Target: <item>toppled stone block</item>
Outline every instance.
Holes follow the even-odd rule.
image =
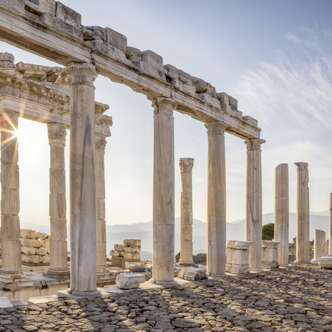
[[[123,289],[133,289],[138,288],[141,283],[145,282],[145,275],[142,273],[121,273],[117,275],[116,280],[116,284],[118,288]]]
[[[60,2],[56,2],[56,8],[55,13],[56,17],[60,19],[64,22],[68,24],[77,28],[81,28],[81,15],[72,9],[66,6]]]
[[[190,281],[195,281],[207,279],[206,268],[204,267],[185,266],[181,266],[179,271],[177,275],[180,278]]]
[[[125,262],[125,268],[129,270],[131,272],[145,272],[145,264],[142,262]]]
[[[332,256],[323,256],[318,259],[318,263],[321,268],[324,269],[328,269],[332,270]]]

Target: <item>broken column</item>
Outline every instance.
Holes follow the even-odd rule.
[[[278,261],[278,250],[279,242],[277,241],[273,241],[263,240],[262,243],[262,264],[264,268],[273,269],[273,268],[277,268],[279,266]]]
[[[251,272],[257,272],[261,271],[262,243],[262,183],[261,160],[261,145],[266,141],[259,139],[249,139],[246,141],[247,147],[247,189],[246,212],[246,219],[247,241],[253,242],[249,249],[249,264]]]
[[[279,242],[278,257],[278,264],[285,267],[288,263],[289,239],[289,185],[288,164],[281,164],[276,167],[275,192],[275,220],[274,239]]]
[[[208,275],[215,277],[225,274],[226,254],[226,180],[225,157],[225,125],[220,122],[214,122],[206,124],[208,135],[208,244],[207,267]]]
[[[18,125],[18,113],[3,113],[0,118],[1,140],[1,228],[2,263],[1,274],[5,277],[13,278],[21,276],[21,255],[20,232],[20,225],[19,214],[20,208],[19,185],[18,147],[17,133]]]
[[[66,210],[66,192],[65,169],[65,150],[66,129],[64,124],[52,123],[48,123],[48,134],[50,149],[50,172],[49,170],[50,182],[49,210],[50,218],[50,266],[48,272],[49,275],[56,277],[69,277],[69,271],[67,259],[67,233]]]
[[[326,256],[326,250],[325,252],[326,244],[326,235],[325,231],[315,229],[314,246],[314,256],[312,260],[311,261],[312,264],[318,264],[319,259],[324,256]]]
[[[192,196],[192,171],[194,160],[191,158],[180,158],[181,177],[182,181],[181,204],[181,237],[180,260],[180,264],[189,266],[193,264],[193,244],[192,235],[193,219]]]
[[[174,166],[174,118],[173,116],[174,104],[172,100],[164,98],[159,98],[153,103],[154,109],[154,169],[153,192],[153,256],[152,279],[155,283],[167,286],[174,284],[174,241],[175,231],[174,190],[174,175],[175,171]]]
[[[330,208],[329,225],[329,231],[328,254],[330,256],[332,256],[332,192],[330,195]]]
[[[294,164],[297,166],[297,224],[296,247],[296,262],[300,264],[303,263],[310,263],[310,254],[309,231],[309,189],[308,185],[309,181],[308,168],[308,163],[302,162],[298,162]]]
[[[70,202],[71,270],[71,276],[70,291],[73,295],[84,296],[92,296],[97,294],[96,289],[96,198],[95,175],[95,93],[94,82],[96,78],[96,73],[95,69],[92,65],[85,63],[81,64],[76,63],[69,65],[68,70],[72,79],[72,105],[70,127]]]

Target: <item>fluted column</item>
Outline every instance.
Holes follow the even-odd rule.
[[[225,157],[225,127],[223,123],[217,122],[206,124],[208,136],[208,244],[207,267],[208,274],[213,277],[219,276],[225,274],[226,254],[226,180]]]
[[[69,275],[69,270],[67,260],[67,233],[66,210],[66,192],[65,169],[65,150],[66,128],[64,124],[50,123],[48,125],[48,134],[50,149],[50,169],[49,173],[50,179],[49,213],[50,217],[50,265],[48,274],[58,277],[64,277]]]
[[[262,269],[261,265],[262,247],[262,183],[261,160],[261,144],[266,141],[259,139],[249,139],[246,141],[247,147],[247,195],[246,204],[247,210],[246,217],[247,241],[254,242],[249,249],[249,262],[250,270],[254,272],[258,272]]]
[[[96,152],[95,150],[96,157],[95,161],[96,161],[96,222],[96,255],[97,275],[104,275],[106,271],[106,227],[105,204],[105,179],[104,158],[105,154],[106,140],[105,136],[101,135],[96,135]]]
[[[278,263],[280,266],[284,266],[288,264],[289,238],[289,183],[288,164],[281,164],[276,167],[275,190],[275,222],[274,239],[279,242],[278,255]]]
[[[174,203],[174,175],[175,171],[174,166],[174,119],[173,114],[174,104],[170,99],[160,98],[154,102],[154,169],[153,192],[153,257],[152,278],[155,283],[166,285],[171,284],[174,279],[174,224],[175,220]]]
[[[192,197],[192,170],[194,162],[194,159],[190,158],[181,158],[180,161],[181,177],[182,181],[181,204],[181,237],[180,260],[180,264],[188,266],[193,265],[193,245],[192,234],[193,220]]]
[[[297,224],[296,247],[296,263],[310,263],[310,254],[309,231],[309,189],[308,185],[309,181],[308,167],[308,163],[302,162],[298,162],[294,164],[297,166]]]
[[[1,273],[13,277],[17,277],[21,275],[21,255],[20,232],[20,225],[19,214],[20,208],[19,185],[18,147],[18,142],[16,132],[18,128],[18,113],[6,113],[1,115],[0,119],[1,137],[1,188],[2,192],[1,207],[1,235],[2,257],[2,264]]]
[[[72,106],[70,126],[70,212],[71,219],[70,221],[71,251],[71,277],[70,292],[75,295],[81,295],[86,296],[96,294],[96,197],[95,174],[95,94],[94,81],[96,77],[96,72],[94,67],[88,64],[73,64],[69,66],[68,71],[72,78]]]
[[[332,192],[330,195],[330,211],[329,228],[329,234],[328,251],[328,255],[332,256]]]

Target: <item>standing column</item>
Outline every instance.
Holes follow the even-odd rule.
[[[208,244],[207,267],[208,274],[213,277],[219,276],[225,274],[226,254],[226,180],[225,157],[225,127],[223,123],[217,122],[206,124],[208,135]]]
[[[253,242],[253,244],[249,250],[249,264],[251,272],[257,272],[261,271],[262,241],[262,183],[261,160],[261,145],[266,141],[259,139],[249,139],[246,141],[247,147],[247,199],[246,204],[247,210],[246,217],[247,241]]]
[[[14,113],[5,113],[0,117],[1,139],[1,187],[2,191],[1,210],[1,234],[2,256],[2,266],[1,273],[13,278],[21,276],[21,258],[20,227],[19,214],[20,208],[19,185],[18,147],[16,131],[18,127],[18,114]]]
[[[70,135],[70,214],[71,218],[70,222],[71,250],[71,277],[70,292],[74,295],[80,295],[87,296],[96,294],[96,197],[95,174],[95,94],[94,81],[96,77],[96,72],[94,66],[86,64],[71,64],[68,69],[72,79],[72,105],[70,126],[71,130]]]
[[[289,183],[288,164],[281,164],[276,167],[275,200],[275,225],[274,236],[275,240],[279,242],[278,255],[278,265],[283,266],[288,265],[289,238]]]
[[[329,240],[328,245],[329,243],[328,248],[328,255],[332,256],[332,192],[330,195],[330,211],[329,228]]]
[[[181,158],[180,161],[181,177],[182,181],[181,204],[181,239],[180,260],[180,264],[188,266],[193,265],[193,250],[192,229],[193,221],[192,198],[192,171],[194,159],[190,158]]]
[[[173,114],[174,104],[171,100],[164,98],[158,98],[154,104],[154,169],[153,192],[153,257],[152,278],[155,283],[166,285],[174,283],[174,224],[175,220],[174,203],[174,175],[175,171],[174,166],[174,121]]]
[[[302,162],[298,162],[294,164],[297,166],[297,225],[296,248],[296,263],[310,263],[310,254],[309,231],[309,189],[308,184],[309,180],[308,169],[308,163]]]
[[[64,124],[50,123],[48,125],[48,135],[50,147],[50,172],[49,170],[50,182],[49,210],[50,218],[50,265],[48,274],[57,277],[67,277],[69,274],[69,270],[67,260],[67,234],[66,211],[66,192],[65,169],[65,148],[66,128]]]
[[[96,209],[96,255],[97,275],[103,276],[106,271],[106,227],[105,204],[105,178],[104,159],[106,143],[106,139],[104,135],[96,135],[96,160]]]

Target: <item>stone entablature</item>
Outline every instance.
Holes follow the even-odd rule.
[[[114,81],[125,84],[136,91],[143,93],[150,98],[162,97],[171,98],[176,102],[178,111],[186,113],[202,121],[207,122],[214,120],[223,121],[227,124],[227,131],[232,132],[242,137],[251,138],[259,138],[260,130],[257,125],[257,121],[249,116],[244,116],[238,109],[236,99],[223,92],[219,92],[209,83],[200,78],[195,77],[171,65],[164,65],[162,57],[151,50],[144,51],[128,46],[126,37],[112,29],[95,26],[89,27],[83,26],[81,22],[81,15],[63,4],[54,0],[0,0],[0,14],[2,18],[0,22],[0,29],[2,38],[25,48],[32,50],[61,64],[67,64],[71,62],[79,62],[94,63],[98,72]]]

